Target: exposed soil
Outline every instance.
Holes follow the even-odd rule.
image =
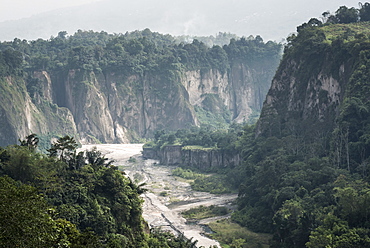
[[[197,247],[206,247],[215,246],[220,247],[218,242],[202,235],[207,231],[203,225],[212,221],[229,216],[212,218],[191,224],[187,224],[185,219],[180,214],[181,212],[201,205],[206,206],[214,205],[221,206],[230,206],[237,196],[236,194],[215,195],[203,192],[193,191],[187,181],[171,176],[171,170],[175,167],[159,165],[157,160],[144,160],[141,155],[142,148],[142,144],[104,144],[102,145],[83,145],[82,150],[90,149],[95,146],[108,158],[115,160],[114,165],[123,167],[127,175],[138,183],[147,183],[144,187],[149,191],[141,196],[145,201],[143,207],[143,217],[151,227],[159,227],[163,230],[167,230],[177,234],[182,233],[188,238],[193,238],[193,240],[198,240]]]

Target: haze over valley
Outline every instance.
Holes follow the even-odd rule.
[[[296,31],[297,26],[313,17],[320,17],[325,10],[334,13],[338,6],[345,5],[351,7],[358,7],[358,1],[352,0],[329,0],[325,1],[313,0],[308,3],[302,0],[296,1],[291,0],[283,1],[272,0],[268,1],[252,1],[234,0],[230,1],[222,0],[218,1],[202,0],[178,1],[160,0],[156,1],[142,0],[135,1],[99,0],[59,1],[55,0],[19,1],[1,0],[2,6],[0,13],[0,40],[12,40],[16,38],[32,40],[39,38],[47,39],[52,36],[56,36],[59,31],[66,31],[70,34],[74,34],[79,29],[83,30],[104,31],[111,33],[123,33],[148,28],[153,31],[176,36],[182,35],[199,36],[215,35],[221,32],[227,32],[241,36],[259,35],[265,40],[274,40],[279,42],[287,37],[291,33]]]

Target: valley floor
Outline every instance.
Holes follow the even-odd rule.
[[[175,167],[158,165],[158,161],[154,160],[144,160],[141,156],[142,144],[105,144],[101,145],[83,145],[82,150],[90,149],[95,146],[108,158],[115,160],[114,164],[124,170],[128,176],[139,183],[147,183],[144,187],[149,190],[141,196],[145,199],[143,207],[143,217],[151,227],[159,227],[163,230],[167,230],[177,234],[182,233],[188,238],[193,238],[193,240],[198,240],[197,247],[207,247],[215,245],[220,248],[220,244],[216,241],[204,236],[205,231],[202,225],[206,224],[210,221],[215,221],[215,219],[203,220],[199,223],[193,224],[187,224],[185,219],[181,216],[181,212],[201,205],[206,206],[214,205],[219,206],[230,206],[237,196],[236,194],[215,195],[203,192],[193,191],[188,183],[184,180],[171,176],[171,170]],[[227,215],[222,218],[228,218]]]

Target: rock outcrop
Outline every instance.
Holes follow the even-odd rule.
[[[143,157],[149,159],[158,159],[160,162],[160,164],[167,165],[181,165],[196,168],[205,171],[212,169],[218,168],[229,167],[234,167],[240,164],[240,158],[239,154],[232,154],[216,149],[191,149],[184,147],[180,145],[168,145],[159,150],[157,150],[150,148],[143,148]]]
[[[36,133],[42,136],[47,136],[51,134],[64,134],[77,135],[77,129],[75,125],[74,117],[69,109],[63,107],[59,107],[47,99],[52,96],[47,94],[51,88],[47,85],[38,92],[43,92],[43,96],[37,92],[31,98],[27,91],[26,84],[22,78],[8,76],[10,77],[0,78],[0,90],[2,97],[0,108],[0,145],[3,146],[17,143],[18,139],[22,139],[32,133]],[[41,81],[44,83],[47,81]]]
[[[169,79],[162,75],[133,75],[126,77],[118,73],[111,73],[107,74],[88,72],[81,70],[70,70],[66,76],[59,74],[49,76],[47,72],[40,72],[44,77],[44,81],[49,87],[51,79],[52,95],[45,89],[46,100],[69,109],[73,116],[81,143],[127,143],[134,140],[151,137],[157,129],[175,130],[200,124],[195,109],[195,105],[211,113],[222,114],[227,111],[231,113],[230,121],[241,122],[248,120],[252,112],[260,110],[262,100],[267,91],[270,74],[240,64],[233,67],[230,71],[223,74],[213,68],[205,72],[195,71],[180,72],[176,77]],[[217,101],[209,101],[210,98]]]
[[[126,76],[117,72],[106,73],[77,69],[56,72],[38,71],[34,72],[33,78],[37,81],[35,86],[29,87],[30,83],[21,78],[16,81],[10,77],[3,80],[4,94],[11,99],[8,106],[2,106],[2,124],[1,133],[4,134],[0,145],[14,144],[17,140],[33,132],[43,136],[62,135],[67,134],[75,136],[82,144],[95,143],[127,143],[145,138],[152,137],[155,131],[163,129],[168,130],[175,130],[201,124],[194,108],[198,107],[209,113],[217,114],[229,117],[228,121],[241,122],[248,121],[253,111],[259,112],[273,72],[266,73],[263,67],[259,69],[242,64],[235,63],[229,71],[222,74],[216,69],[189,71],[177,71],[177,75],[165,75],[151,74]],[[10,102],[14,102],[20,108],[12,108]]]

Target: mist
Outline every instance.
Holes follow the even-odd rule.
[[[290,0],[282,1],[274,0],[262,1],[222,0],[215,1],[207,0],[200,1],[192,0],[185,1],[179,0],[159,0],[155,1],[147,0],[127,1],[113,0],[91,1],[93,0],[67,1],[59,5],[54,2],[57,9],[51,10],[53,6],[45,4],[46,1],[40,0],[21,4],[22,0],[12,4],[16,9],[14,17],[10,16],[6,7],[0,12],[6,13],[7,22],[3,16],[0,23],[0,40],[12,40],[16,37],[22,39],[34,39],[41,38],[48,39],[51,35],[56,36],[59,31],[66,31],[71,35],[79,29],[84,30],[105,31],[111,33],[121,33],[148,28],[154,31],[174,35],[194,35],[203,36],[214,35],[220,32],[230,32],[239,36],[260,35],[265,40],[271,40],[280,41],[296,30],[296,26],[308,21],[312,17],[319,18],[324,11],[329,11],[333,14],[342,4],[351,7],[358,7],[358,1],[348,0],[339,1],[335,0],[324,1],[318,0],[313,0],[309,2],[301,0]],[[24,8],[28,8],[28,12],[24,13]],[[22,19],[12,21],[17,17]],[[79,3],[84,5],[73,6]]]

